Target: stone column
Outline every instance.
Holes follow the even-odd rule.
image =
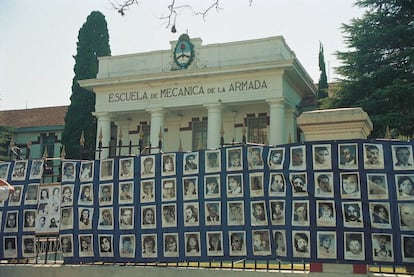
[[[269,104],[270,115],[269,132],[269,141],[268,141],[270,145],[277,145],[286,143],[285,128],[286,130],[285,121],[285,98],[277,98],[275,99],[270,99],[265,101]]]
[[[150,138],[151,146],[154,147],[158,147],[158,146],[160,131],[162,136],[161,140],[164,141],[164,115],[165,111],[161,108],[157,109],[152,109],[147,111],[149,111],[151,115],[150,132]],[[163,147],[164,149],[164,144]]]
[[[120,121],[116,123],[116,124],[118,128],[118,132],[116,140],[116,144],[117,146],[119,145],[120,135],[121,135],[122,144],[123,148],[121,150],[121,155],[127,155],[129,150],[128,147],[130,139],[129,134],[130,121]],[[119,152],[119,149],[117,149],[117,156]]]
[[[103,113],[98,112],[94,113],[94,115],[97,119],[97,130],[96,147],[97,151],[95,157],[98,160],[100,155],[101,159],[105,159],[109,157],[109,148],[106,148],[102,149],[101,153],[99,153],[99,145],[100,137],[102,137],[102,147],[109,147],[110,142],[111,130],[111,121],[110,114],[108,113]]]
[[[221,103],[216,103],[218,104],[210,104],[204,105],[208,110],[208,116],[207,137],[207,148],[218,148],[220,145],[220,133],[222,126],[222,107]]]

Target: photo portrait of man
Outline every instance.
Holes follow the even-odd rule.
[[[394,168],[395,170],[399,170],[414,169],[413,162],[413,155],[412,146],[410,145],[392,145],[392,152]]]
[[[313,168],[316,169],[330,169],[332,168],[331,153],[331,145],[329,144],[324,144],[322,145],[314,145],[312,146],[313,152]]]
[[[184,153],[183,162],[184,174],[191,174],[198,173],[198,171],[199,157],[198,152],[192,152],[190,153]]]
[[[4,236],[3,239],[3,257],[6,258],[17,258],[17,238],[14,236]]]
[[[151,155],[152,156],[141,156],[141,177],[143,178],[147,178],[154,177],[155,175],[155,171],[154,167],[155,161],[155,156]]]
[[[275,250],[277,256],[286,257],[287,253],[286,240],[286,235],[285,230],[273,230],[273,236],[274,240]]]
[[[284,196],[286,191],[285,188],[285,178],[283,174],[281,173],[272,173],[270,174],[269,183],[269,195],[272,196]]]
[[[414,203],[399,203],[398,206],[399,210],[400,228],[401,230],[405,230],[414,231]]]
[[[318,197],[333,197],[334,195],[333,177],[333,173],[331,172],[315,172],[314,176],[315,178],[315,196]]]
[[[365,252],[363,234],[362,232],[344,232],[344,245],[345,253],[344,258],[348,260],[365,260]]]
[[[119,160],[119,178],[120,180],[131,179],[134,177],[134,159],[132,158],[125,158]]]
[[[113,209],[111,208],[100,208],[99,211],[99,224],[98,229],[114,230],[113,229]]]
[[[27,161],[16,161],[14,164],[13,170],[12,172],[12,176],[11,180],[14,181],[20,181],[25,180],[26,176],[27,168]]]
[[[29,184],[26,193],[25,200],[25,204],[37,204],[38,202],[38,198],[39,184],[35,183],[37,184]]]
[[[269,255],[271,254],[270,249],[270,241],[269,230],[253,230],[252,232],[252,236],[253,254],[259,256],[264,256]]]
[[[383,149],[382,145],[380,144],[364,144],[363,148],[364,150],[364,167],[367,169],[380,169],[384,168]]]
[[[176,179],[172,178],[168,178],[170,179],[163,179],[162,182],[162,201],[175,201],[176,199]]]
[[[147,229],[156,228],[156,220],[155,205],[150,205],[152,206],[142,206],[141,209],[141,216],[142,214],[141,221],[141,228],[143,229]]]
[[[14,192],[11,192],[9,196],[9,201],[8,205],[11,206],[19,206],[21,202],[23,187],[24,186],[16,185],[14,187]]]
[[[242,153],[242,149],[238,147],[239,148],[232,148],[226,149],[227,163],[227,171],[242,170],[243,166]]]
[[[105,160],[100,160],[100,180],[109,180],[113,178],[114,164],[114,160],[112,159],[103,159]]]
[[[206,151],[205,152],[205,169],[206,173],[208,173],[217,172],[221,170],[221,155],[220,150],[208,150]]]
[[[132,181],[128,182],[125,182],[119,183],[119,189],[120,187],[119,196],[119,203],[124,203],[122,204],[128,203],[132,203],[133,201],[133,194],[134,196],[133,190],[134,186]]]
[[[203,178],[205,178],[204,181],[205,187],[204,192],[205,190],[205,195],[204,195],[206,199],[215,198],[220,198],[221,193],[220,192],[220,175],[208,175]]]
[[[257,197],[262,196],[264,195],[263,182],[263,172],[254,172],[256,173],[251,173],[249,174],[250,186],[250,196],[253,197]]]
[[[302,170],[306,169],[306,157],[305,146],[303,145],[301,146],[295,146],[290,148],[290,155],[291,157],[290,162],[290,166],[289,168],[293,170]]]
[[[371,199],[388,199],[389,196],[388,191],[388,187],[387,178],[386,174],[367,174],[368,194],[368,198]]]
[[[154,190],[154,180],[143,180],[145,181],[141,181],[141,188],[140,192],[141,194],[140,196],[141,202],[151,202],[155,201]]]
[[[342,169],[356,169],[358,168],[358,164],[357,145],[355,144],[341,144],[337,147],[339,147],[339,156],[338,154],[339,160],[339,168]]]
[[[176,204],[163,204],[162,207],[162,227],[173,227],[177,226],[176,211]]]
[[[184,203],[184,226],[198,226],[199,224],[199,206],[198,202],[187,202],[189,203]]]
[[[251,169],[262,169],[264,164],[263,161],[262,154],[263,148],[260,146],[252,146],[250,147],[249,147],[247,152],[248,168]]]
[[[133,220],[134,218],[134,208],[132,207],[127,206],[127,207],[124,206],[119,208],[119,229],[130,229],[134,228],[134,224]]]
[[[30,175],[29,174],[29,179],[39,179],[42,177],[43,173],[43,164],[44,164],[43,160],[33,160],[31,164]]]
[[[113,188],[113,184],[111,183],[107,184],[100,184],[99,195],[99,201],[100,205],[108,205],[112,204]]]
[[[5,224],[4,231],[7,232],[17,232],[18,226],[18,215],[19,211],[7,211],[6,221]]]
[[[146,235],[142,235],[141,239],[142,243],[142,257],[145,258],[152,258],[157,257],[157,243],[156,245],[157,239],[157,235],[153,234],[144,234]]]
[[[22,254],[23,252],[23,257],[33,257],[36,255],[36,251],[35,236],[22,236],[23,242],[23,249]]]
[[[309,202],[307,201],[293,201],[292,204],[292,225],[295,226],[309,226]]]
[[[246,242],[245,236],[245,232],[243,231],[229,231],[230,247],[230,256],[242,256],[246,255],[246,246],[245,242]]]
[[[75,181],[76,173],[76,162],[63,162],[62,169],[62,182],[69,181]]]
[[[347,227],[363,227],[362,208],[361,202],[344,202],[346,203],[342,203],[342,207],[344,218],[344,226]]]
[[[270,201],[271,211],[271,220],[273,225],[284,225],[285,223],[285,201],[283,200],[279,200],[277,201]]]
[[[222,232],[208,232],[206,233],[207,247],[207,255],[210,256],[222,256],[224,255],[223,250],[223,241]]]
[[[389,234],[378,234],[373,233],[371,239],[372,237],[372,246],[373,260],[376,261],[393,261],[393,253],[392,236]]]
[[[306,173],[291,173],[290,176],[290,181],[292,188],[293,195],[294,197],[305,196],[308,194],[307,189],[307,177]]]
[[[201,254],[201,250],[200,245],[201,247],[200,238],[200,233],[198,232],[185,232],[184,237],[185,235],[185,255],[188,256],[200,256]]]
[[[251,204],[251,224],[252,226],[267,225],[267,214],[264,201],[252,201]]]
[[[205,202],[205,224],[208,225],[221,225],[221,203],[219,202]]]
[[[230,174],[232,175],[227,175],[227,197],[231,198],[232,197],[239,197],[243,196],[243,191],[242,174]]]
[[[281,169],[283,166],[284,161],[285,157],[285,148],[272,148],[269,150],[268,159],[268,164],[270,168],[271,169]]]
[[[185,200],[198,199],[198,177],[183,177],[183,197]]]
[[[24,213],[24,219],[23,230],[26,231],[34,231],[34,230],[36,226],[36,210],[25,210]]]
[[[228,225],[244,225],[244,202],[242,201],[230,201],[228,202],[227,203],[228,207],[227,208],[228,213],[227,217],[228,221]]]
[[[294,257],[304,257],[309,258],[310,256],[311,251],[310,246],[310,232],[308,231],[293,231],[292,234],[293,254]]]
[[[73,208],[71,207],[61,208],[60,226],[60,230],[72,229],[73,227]]]
[[[405,262],[414,262],[414,236],[412,235],[403,235],[401,236],[402,248],[402,256],[403,256],[402,260]]]

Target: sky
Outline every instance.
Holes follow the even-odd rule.
[[[187,33],[192,38],[202,38],[203,45],[279,36],[283,36],[298,59],[316,84],[319,80],[319,67],[318,63],[319,41],[323,44],[328,81],[332,81],[337,77],[334,68],[340,65],[335,55],[335,51],[347,51],[341,25],[362,16],[364,10],[354,6],[354,0],[252,0],[251,6],[248,0],[220,0],[220,10],[211,10],[207,17],[196,16],[188,9],[180,11],[176,21],[177,33],[172,33],[170,28],[166,28],[166,21],[161,18],[168,14],[168,6],[173,0],[139,0],[139,5],[133,5],[122,17],[111,5],[111,0],[0,0],[0,110],[7,110],[69,105],[72,85],[74,61],[78,33],[91,11],[99,11],[105,15],[110,38],[109,42],[112,55],[118,55],[170,49],[170,41],[177,40],[180,34]],[[206,5],[214,0],[176,0],[177,4],[183,3],[192,5],[196,9],[201,10],[200,2]]]

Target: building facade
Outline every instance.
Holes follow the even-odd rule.
[[[146,144],[157,145],[162,140],[163,151],[192,150],[219,147],[221,135],[225,142],[239,141],[245,132],[248,142],[275,145],[297,141],[296,117],[300,113],[302,104],[316,98],[316,89],[313,82],[292,51],[281,36],[245,41],[206,45],[202,45],[202,40],[183,34],[178,40],[171,42],[171,49],[142,53],[99,58],[99,71],[96,79],[78,81],[80,85],[96,93],[95,115],[97,119],[97,136],[104,146],[109,146],[112,140],[122,140],[125,146],[130,140],[138,141],[140,135]],[[110,151],[102,152],[101,158],[108,156]]]

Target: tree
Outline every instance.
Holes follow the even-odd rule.
[[[320,77],[318,85],[318,99],[322,99],[327,97],[328,95],[328,84],[326,72],[326,68],[324,58],[324,54],[323,47],[322,43],[320,43],[319,54],[319,63]]]
[[[370,116],[374,124],[374,128],[371,137],[383,137],[388,125],[393,134],[413,137],[414,133],[414,80],[414,0],[357,0],[356,5],[367,10],[361,18],[353,19],[350,24],[343,24],[343,31],[346,35],[344,39],[350,51],[345,52],[336,52],[343,65],[336,70],[343,77],[341,86],[335,98],[327,101],[333,107],[362,107]]]
[[[111,53],[109,43],[109,38],[106,20],[103,14],[98,11],[93,11],[89,16],[79,31],[77,46],[77,53],[74,57],[75,61],[74,71],[75,75],[73,79],[72,88],[71,103],[65,117],[65,127],[62,136],[62,142],[65,147],[66,157],[71,158],[79,158],[80,152],[80,139],[82,131],[84,132],[85,142],[85,149],[91,153],[95,150],[96,136],[96,121],[92,114],[95,108],[95,94],[79,86],[78,81],[79,80],[96,78],[98,70],[98,62],[97,58],[101,56],[109,56]],[[95,155],[89,155],[90,158]]]
[[[4,126],[0,126],[0,160],[7,160],[9,155],[9,147],[12,135],[13,128]]]

